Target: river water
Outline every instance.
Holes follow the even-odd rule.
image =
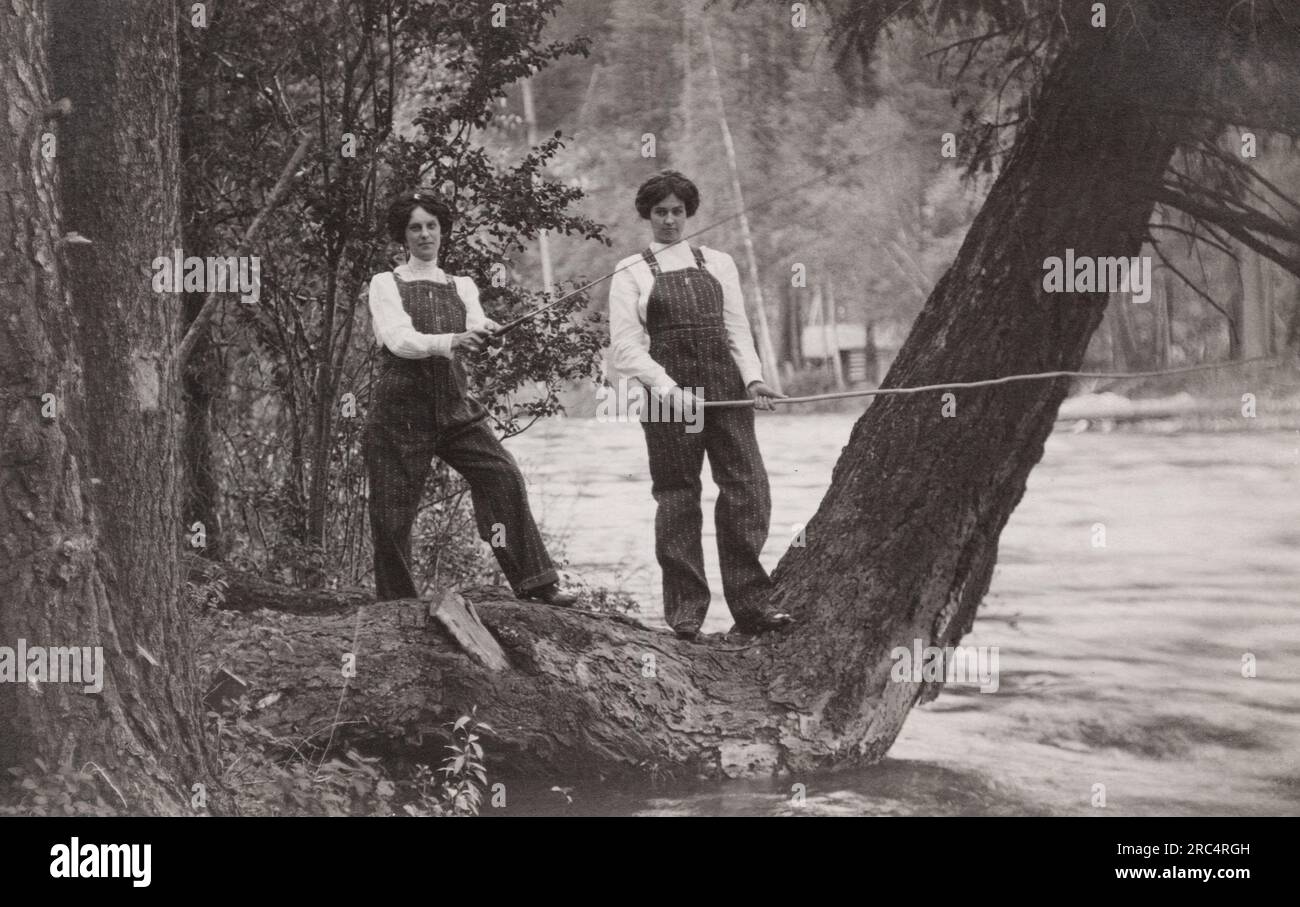
[[[963,645],[999,647],[1000,682],[996,693],[950,684],[936,700],[913,710],[887,759],[870,769],[801,779],[660,785],[622,791],[595,784],[516,791],[507,812],[590,814],[901,814],[1222,815],[1300,814],[1300,432],[1173,433],[1056,431],[1001,539],[999,561],[988,597]],[[641,602],[640,620],[663,627],[653,543],[653,506],[639,425],[557,418],[507,442],[529,478],[534,507],[547,533],[560,539],[571,571],[594,584],[624,589]],[[759,439],[773,485],[773,530],[763,557],[770,569],[819,503],[855,417],[849,414],[759,414]],[[705,632],[724,631],[731,625],[722,597],[712,530],[713,485],[705,481],[705,545],[714,596]],[[1243,660],[1253,661],[1255,677],[1243,676]]]

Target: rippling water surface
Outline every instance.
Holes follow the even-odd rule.
[[[1030,477],[1026,494],[1002,535],[999,561],[988,597],[965,644],[999,646],[1000,688],[983,695],[974,687],[949,686],[933,703],[914,709],[887,760],[868,770],[808,779],[806,804],[792,806],[789,781],[726,783],[619,792],[581,784],[565,793],[541,788],[516,795],[509,811],[641,814],[1066,814],[1219,815],[1300,814],[1300,432],[1249,432],[1225,434],[1055,433]],[[562,538],[571,568],[596,584],[626,589],[642,603],[641,619],[663,627],[653,543],[653,506],[639,426],[576,420],[552,420],[509,442],[530,480],[535,509],[548,532]],[[763,561],[773,568],[796,528],[815,512],[855,418],[851,416],[778,414],[759,418],[759,437],[773,489],[773,530]],[[722,597],[710,515],[717,491],[705,481],[705,549],[715,597],[705,631],[724,631],[731,625]],[[1257,677],[1242,677],[1245,655],[1254,656]],[[1105,548],[1092,544],[1097,523],[1105,526]],[[1103,784],[1106,808],[1091,805]]]

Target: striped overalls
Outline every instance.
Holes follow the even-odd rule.
[[[470,486],[477,528],[481,539],[489,542],[505,576],[517,594],[555,583],[557,576],[529,509],[525,481],[516,463],[485,422],[486,410],[468,394],[465,368],[456,357],[400,358],[384,347],[381,371],[374,389],[363,444],[370,485],[370,512],[375,564],[376,593],[379,600],[418,597],[410,568],[411,531],[434,454],[463,476]],[[434,334],[465,331],[465,309],[454,284],[427,280],[405,281],[394,274],[404,307],[417,331]]]
[[[710,600],[702,552],[701,470],[706,452],[718,491],[715,521],[724,596],[733,617],[740,622],[752,617],[763,607],[771,582],[758,557],[769,532],[771,503],[768,481],[755,435],[753,408],[708,409],[701,432],[687,433],[684,422],[643,421],[652,480],[652,492],[657,505],[655,527],[657,559],[662,569],[665,619],[675,630],[696,630],[702,625]],[[696,268],[663,272],[649,249],[642,254],[654,277],[645,315],[651,355],[681,388],[702,389],[704,399],[738,399],[747,396],[743,379],[731,352],[723,314],[724,300],[721,283],[706,270],[702,251],[693,247]]]

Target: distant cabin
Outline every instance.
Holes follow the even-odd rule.
[[[877,385],[882,381],[902,345],[907,333],[907,322],[897,319],[870,320],[866,325],[851,323],[837,323],[831,332],[818,325],[803,326],[800,337],[802,357],[807,364],[814,367],[825,367],[827,360],[827,340],[832,341],[833,353],[839,357],[841,369],[846,382],[851,386],[868,384]]]
[[[827,342],[829,339],[834,347],[833,353],[839,357],[841,368],[848,385],[866,384],[871,376],[868,371],[867,330],[864,325],[849,323],[835,324],[833,331],[821,325],[803,326],[801,341],[803,357],[808,364],[817,367],[827,367]]]

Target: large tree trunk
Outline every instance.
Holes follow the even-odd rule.
[[[956,644],[969,629],[991,578],[1000,533],[1022,494],[1070,382],[1060,379],[957,392],[955,417],[943,417],[939,394],[879,398],[856,425],[823,504],[806,529],[807,547],[791,549],[775,572],[779,601],[797,614],[802,624],[773,650],[767,697],[796,711],[807,729],[784,757],[798,767],[878,759],[893,742],[911,705],[937,695],[939,686],[890,682],[891,650],[896,646]],[[1186,124],[1161,118],[1155,108],[1193,108],[1203,77],[1197,64],[1215,27],[1189,10],[1154,22],[1145,13],[1166,4],[1133,4],[1142,21],[1131,30],[1080,28],[1055,62],[1023,133],[953,264],[934,290],[884,384],[895,386],[967,381],[1017,373],[1077,369],[1105,307],[1105,294],[1045,294],[1042,289],[1043,262],[1072,248],[1077,256],[1139,255],[1161,176]]]
[[[220,515],[221,487],[219,460],[214,437],[220,416],[219,407],[230,377],[223,355],[212,342],[216,327],[211,325],[200,333],[188,361],[181,364],[181,390],[182,420],[180,434],[183,468],[181,472],[183,521],[188,530],[196,523],[201,523],[204,545],[196,547],[201,555],[220,561],[226,554],[225,534]],[[182,80],[182,104],[188,106],[194,114],[186,119],[182,137],[182,161],[200,163],[209,148],[207,93],[200,89],[202,73],[195,73]],[[197,192],[182,193],[182,236],[184,253],[201,257],[220,253],[210,227],[194,209]],[[183,294],[180,336],[184,337],[203,308],[207,294],[200,291]]]
[[[857,423],[802,547],[791,548],[775,572],[777,602],[797,614],[798,628],[752,645],[689,644],[620,621],[480,598],[480,612],[511,660],[512,670],[489,675],[427,630],[403,629],[398,619],[402,606],[378,606],[330,618],[273,616],[285,634],[272,653],[232,652],[221,630],[207,645],[250,674],[258,693],[280,692],[265,707],[266,720],[284,733],[313,734],[328,726],[341,700],[339,737],[379,743],[413,740],[475,704],[496,732],[495,748],[529,771],[603,774],[659,767],[718,776],[823,769],[877,760],[889,749],[913,703],[937,695],[940,685],[891,682],[892,648],[956,644],[969,629],[990,582],[1000,533],[1024,490],[1069,383],[1053,380],[958,392],[955,417],[944,417],[941,394],[879,398]],[[968,381],[1018,373],[1077,369],[1105,307],[1105,293],[1047,295],[1042,290],[1043,264],[1049,256],[1131,256],[1139,254],[1162,174],[1187,124],[1161,118],[1152,106],[1194,111],[1217,19],[1195,21],[1197,4],[1134,3],[1137,26],[1102,30],[1072,22],[1073,42],[1057,58],[1025,129],[950,270],[935,288],[885,383],[896,386]],[[357,653],[357,675],[341,699],[340,653]],[[243,583],[234,583],[230,604],[252,604]]]
[[[177,298],[152,291],[150,263],[179,245],[178,207],[176,6],[139,0],[110,4],[16,0],[0,10],[0,98],[7,126],[0,141],[4,202],[0,207],[0,233],[8,246],[0,259],[6,315],[2,322],[5,428],[3,451],[6,490],[0,520],[5,595],[0,600],[0,645],[103,646],[104,688],[97,696],[70,684],[0,685],[0,762],[90,765],[114,786],[103,790],[105,800],[131,813],[189,813],[192,783],[208,783],[209,804],[217,800],[193,680],[190,630],[178,606],[180,526],[176,482],[175,380],[168,358],[176,340]],[[71,114],[59,123],[57,157],[44,160],[39,139],[51,99],[63,96],[71,100]],[[82,233],[92,244],[60,244],[63,229]],[[57,417],[42,418],[42,396],[53,393]]]
[[[183,466],[181,508],[185,527],[201,522],[206,545],[186,547],[212,560],[222,560],[229,550],[221,513],[224,480],[218,435],[225,416],[226,397],[231,378],[227,355],[215,342],[219,336],[217,317],[198,333],[191,353],[180,368],[182,409],[180,435]],[[212,123],[223,115],[224,88],[212,62],[207,37],[224,9],[209,7],[209,28],[194,28],[183,23],[180,38],[181,168],[187,175],[194,167],[194,180],[186,180],[181,188],[182,238],[186,255],[230,254],[230,248],[222,249],[218,218],[203,206],[212,206],[210,189],[202,183],[211,176],[205,171],[219,137],[212,132]],[[185,338],[207,299],[207,292],[184,293],[180,335]]]

